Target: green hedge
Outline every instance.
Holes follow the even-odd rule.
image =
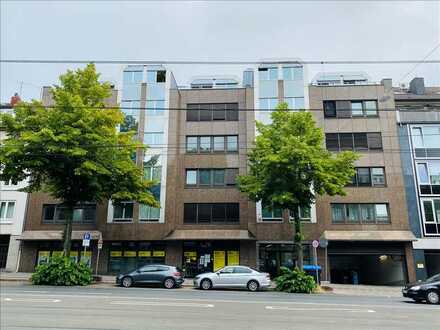
[[[274,279],[276,286],[276,290],[285,292],[294,293],[310,293],[314,292],[317,286],[313,277],[307,274],[303,271],[301,271],[297,268],[291,270],[285,267],[280,267],[281,275]]]
[[[81,262],[77,263],[68,258],[69,257],[51,257],[48,262],[37,266],[35,271],[31,277],[31,282],[36,285],[49,285],[62,286],[87,285],[93,282],[92,271],[88,266]]]

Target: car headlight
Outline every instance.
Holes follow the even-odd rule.
[[[421,286],[413,286],[415,287],[411,287],[410,290],[416,290],[414,291],[420,290]]]

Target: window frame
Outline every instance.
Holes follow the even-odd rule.
[[[17,204],[15,200],[0,200],[0,222],[11,222],[14,218],[16,210],[16,204]],[[9,218],[8,215],[10,209],[10,205],[14,205],[12,207],[12,214]],[[2,216],[1,212],[3,209],[3,204],[5,205],[4,208],[4,215]]]
[[[205,154],[220,153],[224,153],[239,154],[239,135],[214,135],[206,136],[208,135],[192,136],[185,136],[185,150],[187,154]],[[210,138],[210,150],[201,151],[201,138]],[[215,143],[214,145],[215,138],[220,138],[218,137],[222,137],[224,141],[224,150],[215,150]],[[188,149],[188,139],[197,139],[197,151]],[[229,147],[229,139],[233,138],[237,139],[236,140],[236,150],[231,150]]]
[[[67,219],[60,219],[59,214],[63,211],[65,212],[67,208],[61,204],[50,203],[46,203],[42,205],[42,215],[41,220],[43,224],[64,224]],[[72,220],[72,224],[76,225],[77,224],[85,225],[88,224],[95,224],[97,220],[97,203],[84,203],[74,207],[74,211],[77,210],[81,210],[81,220]],[[49,219],[45,217],[46,209],[52,206],[54,210],[53,219]],[[94,214],[93,220],[86,220],[85,216],[86,216],[85,210],[93,210]],[[73,213],[72,216],[73,218]]]
[[[183,208],[183,225],[216,225],[220,224],[222,225],[227,224],[236,225],[240,223],[240,203],[184,203]],[[224,210],[225,217],[224,221],[214,221],[213,214],[213,206],[220,207],[224,206],[225,212]],[[189,222],[186,217],[187,209],[188,206],[195,207],[195,222]],[[203,210],[206,211],[209,209],[209,219],[203,218],[201,222],[200,215],[200,211],[198,210],[202,207],[207,209]],[[228,214],[235,213],[233,212],[238,211],[238,218],[232,217],[228,217]]]
[[[370,203],[330,203],[331,225],[337,225],[341,224],[345,225],[349,224],[360,225],[391,225],[391,217],[389,203],[385,202],[379,203],[372,202]],[[361,205],[368,205],[373,207],[374,211],[374,221],[365,221],[362,217]],[[385,205],[387,212],[387,220],[385,221],[381,220],[384,218],[379,218],[377,212],[376,207],[380,205]],[[343,212],[342,211],[343,216],[342,221],[335,221],[334,218],[333,207],[340,207],[342,206]],[[347,212],[349,207],[355,207],[352,209],[357,209],[357,221],[350,220]]]
[[[340,132],[336,133],[326,132],[325,135],[325,146],[328,151],[334,151],[338,152],[346,150],[375,152],[383,152],[383,140],[381,132]],[[342,147],[341,142],[341,134],[347,135],[352,134],[352,141],[353,148],[351,149],[347,147]],[[336,139],[333,137],[337,137],[337,142],[338,147],[329,147],[329,140],[333,143],[336,142]],[[367,147],[363,146],[359,142],[365,143],[365,141],[360,141],[359,137],[366,138]],[[378,142],[376,141],[380,141],[380,146],[374,147],[372,146],[373,142]],[[329,139],[330,135],[333,138]],[[377,138],[380,137],[380,139]]]
[[[235,171],[235,179],[239,173],[239,168],[186,168],[185,171],[185,188],[200,188],[204,189],[209,188],[236,188],[236,181],[234,184],[230,184],[228,180],[228,173]],[[200,171],[210,171],[210,184],[200,184]],[[214,177],[216,171],[223,171],[223,184],[215,184]],[[188,172],[196,172],[196,184],[187,184]]]
[[[125,201],[115,204],[113,204],[113,214],[112,221],[116,223],[132,222],[134,218],[134,202],[132,201]],[[123,204],[124,205],[122,215],[123,213],[123,217],[119,218],[115,218],[115,208]],[[131,204],[132,211],[131,209],[132,216],[130,217],[126,217],[126,206],[128,205]]]

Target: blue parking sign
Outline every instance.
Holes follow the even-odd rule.
[[[91,238],[91,234],[89,232],[85,232],[83,236],[83,240],[90,240]]]

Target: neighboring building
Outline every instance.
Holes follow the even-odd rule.
[[[414,78],[410,83],[409,88],[394,88],[394,97],[398,114],[401,155],[405,183],[407,203],[410,224],[413,232],[418,239],[413,244],[413,251],[416,268],[417,280],[423,280],[429,276],[440,273],[440,87],[424,87],[424,78]]]
[[[399,150],[399,142],[393,93],[388,81],[384,80],[380,83],[373,83],[366,77],[350,74],[340,74],[340,85],[332,78],[327,82],[319,74],[320,82],[314,81],[309,88],[310,107],[318,124],[324,129],[327,150],[335,152],[350,150],[357,151],[361,157],[355,162],[356,174],[352,183],[346,189],[347,195],[334,197],[324,196],[317,199],[317,223],[306,226],[306,237],[313,239],[321,239],[328,243],[328,248],[318,248],[319,265],[328,265],[328,270],[324,270],[323,277],[334,283],[348,283],[394,285],[400,285],[409,280],[415,280],[415,274],[411,243],[415,238],[410,229],[407,216],[405,193]]]
[[[25,187],[25,183],[21,182],[15,185],[11,182],[6,182],[0,181],[0,269],[7,271],[17,271],[17,265],[20,254],[20,241],[18,240],[22,232],[25,214],[27,199],[27,194],[18,190]],[[12,108],[11,104],[2,104],[0,110],[1,113],[12,113]],[[0,126],[0,141],[7,137]],[[15,105],[19,101],[19,97],[16,93],[11,100],[15,100]]]

